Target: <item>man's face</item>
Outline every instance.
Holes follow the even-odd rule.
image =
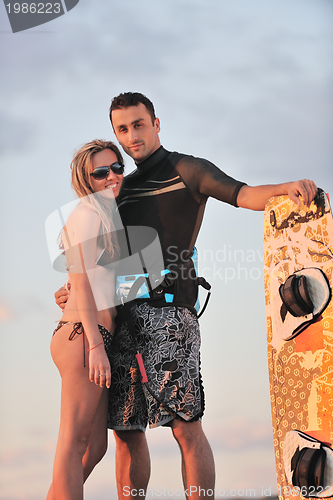
[[[158,134],[160,130],[160,123],[158,117],[152,124],[152,119],[146,107],[141,102],[137,106],[133,106],[126,108],[117,109],[112,111],[112,124],[117,139],[124,151],[138,163],[143,161],[161,146]]]

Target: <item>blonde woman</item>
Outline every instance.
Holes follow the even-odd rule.
[[[72,176],[72,186],[79,199],[79,203],[70,215],[62,232],[62,244],[65,251],[71,286],[71,292],[63,312],[62,318],[54,332],[51,343],[51,353],[62,379],[60,427],[54,463],[53,481],[47,496],[47,500],[83,500],[83,483],[94,467],[103,457],[107,448],[107,421],[108,391],[111,381],[110,363],[107,354],[110,347],[114,327],[115,309],[112,298],[115,290],[113,265],[105,265],[117,260],[119,252],[113,224],[115,201],[120,189],[123,178],[123,159],[117,147],[111,141],[95,140],[82,147],[75,155],[71,164]]]

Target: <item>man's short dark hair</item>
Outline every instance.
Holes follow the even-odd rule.
[[[154,107],[153,103],[144,95],[140,93],[136,92],[125,92],[127,93],[122,93],[117,96],[113,98],[110,108],[110,115],[109,113],[111,124],[112,122],[112,111],[118,109],[126,108],[139,105],[141,102],[145,106],[151,117],[153,125],[154,125],[156,118]]]

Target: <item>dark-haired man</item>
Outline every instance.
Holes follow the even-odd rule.
[[[137,170],[125,178],[118,204],[124,226],[137,225],[153,227],[159,234],[166,268],[176,259],[180,261],[191,254],[201,223],[206,201],[210,195],[233,205],[262,211],[269,197],[279,194],[287,194],[297,202],[300,194],[308,204],[316,194],[317,188],[312,181],[302,181],[274,186],[250,187],[229,177],[208,161],[165,151],[159,141],[160,121],[155,115],[153,104],[144,96],[138,93],[124,93],[113,99],[110,110],[110,118],[116,138],[126,153],[134,159],[137,165]],[[180,446],[184,486],[191,498],[209,498],[214,485],[214,463],[212,453],[198,418],[203,414],[203,396],[200,378],[198,349],[200,341],[199,332],[196,321],[187,308],[170,306],[158,309],[148,303],[135,306],[132,312],[136,321],[144,321],[150,331],[145,340],[147,347],[144,358],[151,371],[162,369],[163,361],[168,368],[173,360],[176,365],[167,375],[170,386],[169,394],[177,413],[177,418],[167,413],[154,401],[148,400],[149,425],[170,425],[174,436]],[[136,467],[143,481],[148,480],[148,474],[141,464],[148,464],[148,457],[142,458],[145,448],[140,449],[134,444],[137,438],[128,431],[119,432],[122,425],[135,428],[135,417],[139,422],[142,415],[129,395],[135,394],[127,378],[127,386],[124,378],[126,397],[119,391],[116,383],[111,390],[111,424],[116,431],[118,449],[123,448],[122,461],[129,474],[122,473],[120,489],[129,484],[138,487],[130,480],[136,454]],[[191,366],[191,371],[186,371],[186,367],[181,367],[181,355],[174,346],[174,340],[180,344],[185,341],[190,352],[188,362]],[[127,334],[127,327],[123,325],[117,330],[116,343],[126,359],[125,346],[131,340]],[[123,367],[118,354],[111,368],[118,383]],[[117,420],[117,406],[123,404],[124,421]],[[173,321],[175,339],[165,334]],[[166,376],[154,377],[163,381],[160,387],[156,386],[156,392],[161,392]],[[158,334],[164,345],[157,345],[153,338]],[[165,347],[167,352],[157,356],[153,349],[161,351]],[[192,392],[186,390],[191,383],[191,375],[194,383]],[[185,297],[178,297],[178,301],[186,303]],[[151,317],[155,320],[156,328],[151,326]],[[193,402],[192,406],[185,403],[190,397]],[[130,370],[136,369],[134,362]],[[145,396],[143,392],[137,398]]]
[[[131,312],[132,323],[154,393],[163,395],[164,405],[142,389],[141,378],[134,355],[133,342],[129,324],[125,316],[118,326],[114,341],[110,403],[109,424],[114,430],[116,441],[116,473],[119,498],[134,498],[147,488],[150,472],[149,452],[143,431],[148,423],[153,427],[160,425],[169,425],[181,451],[183,483],[188,497],[192,499],[212,498],[215,476],[213,455],[202,429],[200,420],[204,409],[204,399],[200,373],[199,358],[200,334],[194,307],[192,288],[193,282],[190,277],[192,251],[201,225],[206,202],[209,196],[233,205],[254,210],[263,210],[269,197],[280,194],[287,194],[297,203],[300,195],[308,205],[318,190],[313,182],[306,180],[282,184],[251,187],[228,176],[209,161],[164,150],[159,141],[160,121],[156,118],[153,103],[140,93],[124,93],[113,99],[110,110],[110,118],[116,138],[126,153],[134,159],[138,169],[125,178],[118,202],[121,217],[124,226],[147,226],[156,230],[159,236],[166,269],[176,262],[185,262],[187,271],[177,284],[178,295],[174,291],[169,305],[164,299],[163,307],[156,307],[156,302],[148,301],[134,302]]]

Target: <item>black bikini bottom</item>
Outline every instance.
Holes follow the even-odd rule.
[[[57,326],[53,333],[53,335],[63,326],[66,324],[73,324],[73,328],[68,338],[71,342],[77,335],[82,335],[83,341],[83,352],[84,368],[85,366],[85,349],[84,330],[81,322],[59,321]],[[103,339],[104,343],[105,350],[109,358],[109,350],[111,345],[112,337],[112,333],[107,330],[103,325],[98,324],[98,327]]]

